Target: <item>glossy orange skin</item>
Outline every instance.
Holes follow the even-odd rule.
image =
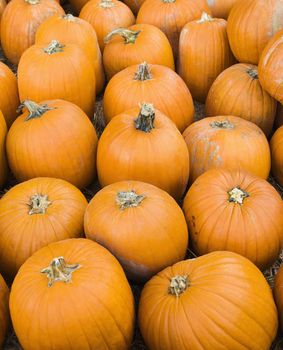
[[[82,9],[79,16],[83,19],[87,21],[92,25],[96,32],[98,38],[98,42],[102,53],[105,47],[104,39],[108,33],[115,29],[120,28],[129,27],[135,23],[135,18],[129,7],[122,2],[117,0],[111,0],[114,6],[105,8],[106,7],[101,6],[102,0],[89,0],[86,4]]]
[[[96,160],[97,136],[94,128],[88,117],[80,108],[73,104],[62,100],[42,101],[41,103],[56,108],[46,112],[40,117],[26,121],[28,114],[26,110],[19,116],[10,129],[7,138],[7,154],[10,168],[18,181],[24,181],[36,177],[52,177],[64,179],[79,188],[83,188],[92,182],[96,175]]]
[[[228,18],[227,31],[230,45],[233,53],[239,62],[246,63],[258,64],[261,54],[269,39],[279,30],[283,27],[283,4],[281,0],[248,0],[244,1],[238,1],[232,9]]]
[[[229,252],[214,252],[195,259],[186,260],[167,268],[151,279],[145,286],[142,292],[139,307],[139,324],[143,338],[150,349],[161,350],[198,350],[243,349],[258,350],[269,349],[276,335],[278,324],[276,307],[273,299],[271,290],[264,277],[254,264],[247,259],[237,254]],[[189,287],[178,297],[168,293],[170,280],[177,275],[188,275]]]
[[[207,117],[190,125],[185,131],[183,135],[188,147],[190,156],[190,183],[193,183],[201,174],[210,169],[222,167],[231,168],[242,169],[256,176],[267,179],[270,169],[271,164],[269,144],[263,132],[255,124],[238,117],[232,116],[218,116],[216,117]],[[218,121],[226,121],[228,120],[235,126],[231,129],[214,128],[209,124]]]
[[[189,89],[194,99],[200,102],[204,102],[211,86],[214,81],[221,72],[233,64],[235,61],[230,49],[226,31],[226,26],[227,22],[223,19],[214,19],[211,21],[207,21],[200,23],[197,21],[192,21],[186,24],[181,31],[179,43],[179,58],[178,73],[183,78]]]
[[[90,240],[82,239],[71,239],[50,244],[38,251],[24,263],[16,277],[12,286],[10,298],[10,309],[13,325],[19,341],[24,349],[31,350],[47,349],[52,350],[68,350],[129,349],[132,340],[134,325],[134,303],[132,293],[122,268],[116,259],[105,248]],[[54,258],[63,256],[67,264],[78,264],[82,266],[72,274],[72,280],[69,284],[59,281],[49,288],[46,274],[39,273],[43,268],[47,267]],[[21,315],[25,315],[24,319]]]
[[[49,17],[53,16],[55,14],[62,15],[65,13],[62,7],[55,0],[39,0],[39,3],[33,5],[24,0],[11,0],[7,5],[3,14],[1,22],[1,44],[6,57],[14,64],[18,64],[21,56],[25,50],[34,44],[35,40],[35,34],[37,29],[42,22]]]
[[[105,82],[105,76],[102,64],[102,57],[98,43],[96,33],[90,24],[84,20],[77,17],[73,17],[69,20],[63,16],[56,15],[44,21],[37,30],[35,40],[36,44],[48,44],[55,38],[64,44],[77,44],[82,48],[84,52],[88,54],[92,65],[94,66],[96,82],[96,94],[99,94],[103,89]]]
[[[135,16],[137,15],[139,10],[141,6],[144,2],[146,0],[124,0],[124,2],[131,10],[134,14]]]
[[[271,155],[272,173],[280,185],[283,186],[283,126],[280,126],[276,131],[272,137],[270,143]]]
[[[94,111],[96,85],[94,69],[86,53],[78,46],[74,44],[65,44],[63,51],[52,54],[47,54],[42,50],[49,45],[43,44],[35,44],[23,53],[18,68],[18,83],[19,93],[21,101],[28,99],[39,103],[44,100],[59,99],[63,99],[73,103],[79,107],[92,119]]]
[[[240,0],[207,0],[208,6],[210,7],[212,14],[212,16],[216,18],[220,18],[227,19],[230,12],[235,3],[239,1]]]
[[[185,190],[189,175],[189,156],[187,148],[180,133],[172,121],[156,109],[155,112],[154,129],[146,133],[135,128],[134,121],[139,114],[140,108],[136,107],[121,114],[112,119],[105,129],[99,140],[97,155],[97,167],[99,183],[103,187],[115,182],[127,180],[135,180],[150,183],[164,190],[176,199],[180,199]]]
[[[172,120],[181,132],[193,122],[194,114],[194,107],[191,95],[186,85],[180,77],[173,71],[167,67],[153,64],[149,66],[152,79],[148,80],[138,80],[134,79],[136,73],[138,69],[138,65],[128,67],[113,76],[106,87],[103,99],[103,105],[104,117],[107,123],[115,116],[131,108],[138,106],[138,104],[144,101],[148,101]]]
[[[1,27],[1,21],[2,15],[6,6],[7,2],[6,4],[6,0],[1,0],[0,3],[0,29]],[[1,30],[0,32],[0,44],[1,42]]]
[[[8,168],[6,154],[6,144],[7,128],[5,120],[1,110],[0,111],[0,188],[2,188],[5,183],[7,179],[8,172]]]
[[[283,328],[283,267],[281,266],[277,273],[275,277],[274,287],[273,290],[274,296],[278,311],[280,326],[281,331]]]
[[[126,44],[123,38],[119,35],[115,35],[105,47],[103,54],[103,61],[106,75],[108,80],[109,80],[120,71],[132,65],[139,64],[145,61],[150,64],[156,64],[163,65],[175,70],[174,59],[172,49],[166,36],[160,29],[148,24],[137,24],[127,28],[134,31],[141,31],[136,39],[135,43]],[[112,60],[114,56],[116,60]]]
[[[8,329],[10,324],[9,305],[9,289],[6,283],[1,275],[0,276],[0,344],[1,348],[2,348],[5,338]]]
[[[188,243],[188,232],[186,222],[182,211],[175,201],[167,193],[152,185],[146,183],[135,181],[125,181],[115,183],[105,187],[96,194],[89,204],[86,210],[84,222],[86,237],[99,243],[108,249],[120,262],[129,278],[138,282],[144,282],[160,271],[164,268],[178,261],[184,259]],[[136,194],[145,196],[142,202],[136,207],[121,209],[116,201],[117,193],[121,191],[135,191]]]
[[[279,102],[277,105],[277,111],[275,119],[275,124],[274,122],[275,129],[276,129],[283,125],[283,107]]]
[[[249,68],[258,71],[256,66],[249,64],[237,64],[228,68],[217,77],[210,89],[206,100],[205,109],[207,116],[230,115],[237,116],[252,122],[259,126],[268,138],[271,134],[276,112],[277,103],[262,87],[258,79],[250,76],[248,72]]]

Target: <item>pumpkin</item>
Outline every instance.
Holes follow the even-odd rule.
[[[113,76],[106,88],[103,100],[103,106],[104,116],[107,123],[115,116],[129,109],[137,106],[140,102],[147,101],[153,103],[155,107],[171,119],[182,133],[193,121],[194,113],[194,107],[191,95],[186,85],[180,77],[173,71],[167,67],[154,64],[150,65],[145,62],[141,64],[128,67]]]
[[[137,14],[141,6],[145,0],[124,0],[123,2],[129,7],[134,14],[134,15],[138,15]]]
[[[36,31],[40,24],[46,19],[56,14],[61,15],[65,13],[62,7],[54,0],[11,0],[6,7],[3,14],[1,22],[1,43],[5,56],[14,64],[18,64],[21,56],[25,50],[34,44]]]
[[[63,99],[75,104],[83,110],[89,117],[93,117],[95,100],[95,89],[96,89],[94,69],[86,53],[78,46],[74,44],[62,44],[56,40],[52,40],[49,45],[36,44],[26,50],[21,58],[18,69],[18,83],[19,93],[21,101],[26,100],[32,100],[36,102],[52,99]]]
[[[18,181],[24,181],[36,177],[51,177],[60,178],[69,182],[80,188],[83,188],[92,182],[96,175],[95,162],[97,142],[97,138],[95,130],[89,119],[81,109],[72,103],[62,100],[51,100],[37,104],[31,101],[23,101],[24,111],[13,124],[8,133],[7,140],[7,154],[10,167]]]
[[[6,0],[0,0],[0,29],[1,27],[1,21],[2,15],[7,3],[6,4]],[[0,44],[1,42],[1,30],[0,32]]]
[[[111,120],[105,129],[99,141],[97,155],[97,167],[99,182],[103,187],[115,182],[127,180],[134,180],[146,182],[154,185],[166,191],[176,199],[180,199],[185,190],[187,184],[189,173],[189,154],[185,143],[180,133],[172,121],[158,110],[155,110],[152,104],[144,103],[140,106],[122,113]]]
[[[283,266],[281,266],[276,274],[274,283],[274,287],[273,289],[275,301],[277,306],[281,331],[283,328],[283,293],[282,295],[283,289]]]
[[[96,85],[96,93],[98,94],[103,90],[105,79],[104,70],[102,64],[102,57],[98,43],[96,33],[90,24],[84,20],[70,14],[59,16],[58,15],[51,17],[43,22],[38,29],[36,33],[36,38],[35,40],[36,44],[47,44],[55,38],[63,44],[78,44],[89,56],[91,63],[94,67],[95,71]]]
[[[283,107],[279,102],[277,105],[277,111],[275,119],[275,121],[274,125],[276,129],[283,125]]]
[[[22,265],[12,285],[10,297],[10,309],[13,326],[20,343],[24,349],[43,348],[66,350],[77,349],[84,350],[109,349],[129,349],[132,340],[134,324],[134,303],[132,293],[122,268],[113,255],[97,243],[83,238],[79,239],[70,239],[53,243],[39,250]]]
[[[194,0],[146,0],[142,5],[138,13],[137,19],[137,23],[147,23],[155,26],[162,30],[166,35],[172,47],[175,58],[177,58],[180,33],[185,24],[195,19],[198,19],[204,11],[210,13],[209,7],[206,2],[202,3]]]
[[[150,184],[136,181],[123,181],[106,186],[95,195],[90,202],[85,212],[84,225],[86,237],[95,241],[107,248],[120,262],[129,278],[138,282],[145,281],[164,268],[178,261],[182,260],[185,256],[188,243],[188,234],[186,222],[182,211],[173,198],[164,191]]]
[[[5,120],[1,110],[0,111],[0,188],[2,188],[6,181],[8,173],[8,168],[6,156],[6,145],[5,147],[6,142],[7,128]]]
[[[92,25],[96,32],[98,38],[98,42],[102,53],[105,46],[104,39],[111,31],[118,28],[127,27],[132,26],[135,22],[135,18],[129,7],[122,2],[117,0],[89,0],[82,9],[79,17],[87,21]]]
[[[146,284],[142,292],[139,304],[139,324],[143,338],[150,349],[161,350],[169,350],[173,349],[184,350],[192,350],[247,349],[252,350],[269,349],[276,335],[278,324],[276,308],[270,288],[261,272],[247,259],[237,254],[230,252],[214,252],[197,258],[179,262],[159,273]]]
[[[270,169],[270,151],[268,142],[263,132],[253,123],[238,117],[232,116],[217,116],[205,118],[190,125],[185,131],[183,135],[188,147],[190,156],[190,183],[194,182],[202,173],[212,168],[226,167],[227,168],[240,168],[257,176],[265,179],[268,177]]]
[[[283,185],[283,125],[276,130],[276,131],[272,137],[270,143],[272,166],[272,173],[277,181],[282,187]]]
[[[227,31],[230,45],[233,53],[237,60],[242,63],[247,63],[258,64],[260,56],[269,39],[279,30],[283,27],[283,4],[282,0],[247,0],[245,1],[238,1],[233,7],[228,18]]]
[[[120,28],[109,33],[105,39],[107,43],[103,53],[103,61],[106,74],[108,80],[117,73],[127,67],[132,65],[139,64],[145,61],[151,64],[157,64],[167,66],[173,70],[175,69],[172,49],[166,35],[161,30],[154,26],[147,24],[138,24],[128,27],[130,28]],[[114,56],[116,60],[112,60]]]
[[[200,102],[204,102],[211,86],[214,81],[219,74],[234,63],[234,58],[230,50],[226,30],[226,20],[213,18],[204,12],[200,19],[187,23],[183,28],[180,35],[179,48],[179,58],[178,73],[183,78],[189,89],[194,99]]]
[[[235,3],[240,0],[207,0],[208,6],[210,7],[212,14],[212,16],[216,18],[220,18],[227,19],[230,12]]]
[[[205,108],[207,116],[230,115],[234,115],[250,121],[259,126],[264,132],[266,136],[270,136],[271,134],[276,112],[276,101],[268,93],[264,91],[258,79],[258,72],[256,66],[249,64],[237,64],[228,68],[218,76],[210,88],[206,101]]]
[[[2,348],[8,328],[10,323],[9,308],[9,289],[6,283],[1,275],[0,276],[0,344],[1,348]]]

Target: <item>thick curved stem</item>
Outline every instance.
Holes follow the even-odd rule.
[[[131,191],[123,192],[125,191],[120,191],[119,193],[118,191],[116,198],[116,202],[122,211],[123,210],[129,208],[136,207],[140,205],[142,201],[147,197],[143,195],[138,195],[135,191]]]
[[[112,31],[104,38],[104,42],[107,43],[111,40],[113,36],[118,35],[122,36],[124,38],[125,44],[134,43],[135,43],[136,40],[138,36],[141,31],[134,31],[124,28],[119,28]]]
[[[28,100],[24,100],[17,109],[17,112],[20,112],[24,109],[22,108],[27,108],[29,112],[29,114],[25,121],[29,121],[28,120],[41,117],[44,113],[50,110],[54,110],[56,108],[54,107],[49,107],[48,105],[44,104],[45,105],[40,105],[32,101]]]
[[[138,117],[134,120],[136,129],[145,132],[150,132],[154,127],[155,111],[153,105],[149,103],[143,103],[141,106],[140,112]]]
[[[138,66],[138,69],[136,73],[135,72],[134,80],[136,80],[143,81],[152,79],[152,75],[151,75],[149,67],[147,63],[145,62],[144,62]]]
[[[62,52],[65,45],[61,44],[60,43],[60,42],[56,40],[52,40],[48,46],[47,47],[43,49],[45,53],[49,54],[50,55],[55,53]]]
[[[228,120],[223,120],[225,121],[215,121],[211,123],[210,124],[211,127],[217,129],[232,129],[234,128],[234,124],[232,123]]]
[[[249,197],[249,193],[248,193],[240,188],[241,187],[236,187],[234,188],[228,192],[228,201],[231,202],[233,202],[242,205],[245,198]]]
[[[29,215],[38,214],[44,214],[49,206],[53,203],[52,202],[48,200],[48,195],[44,195],[36,194],[31,197],[29,202],[28,204],[30,208],[29,213]]]
[[[189,283],[188,276],[184,276],[178,275],[172,278],[171,279],[168,291],[169,293],[178,297],[184,292],[185,292],[189,285]]]

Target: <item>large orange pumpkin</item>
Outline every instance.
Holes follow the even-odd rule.
[[[0,347],[2,348],[5,338],[9,325],[10,321],[9,310],[9,289],[6,283],[1,275],[0,276]]]
[[[19,93],[21,101],[28,99],[37,102],[52,99],[63,99],[73,103],[80,107],[89,117],[93,117],[95,100],[95,93],[96,87],[94,69],[88,58],[87,53],[84,53],[83,49],[74,44],[62,44],[54,39],[49,45],[36,44],[26,50],[21,58],[18,69],[18,81]]]
[[[1,43],[6,57],[14,64],[18,64],[21,56],[25,50],[34,44],[36,31],[40,24],[46,19],[56,14],[61,15],[65,13],[62,7],[55,0],[11,0],[6,7],[3,14],[1,22]]]
[[[161,30],[154,26],[147,24],[138,24],[127,28],[123,28],[112,31],[106,38],[107,44],[103,53],[103,61],[106,74],[108,80],[117,73],[127,67],[132,65],[139,64],[145,61],[152,64],[157,64],[166,66],[174,70],[175,69],[172,49],[166,35]]]
[[[271,152],[272,168],[272,173],[281,186],[283,186],[283,125],[276,130],[276,131],[272,137],[270,143]]]
[[[230,12],[235,3],[240,0],[207,0],[207,2],[211,10],[212,14],[212,16],[216,18],[220,18],[227,19]]]
[[[132,293],[122,268],[113,255],[97,243],[82,238],[80,239],[71,239],[53,243],[39,250],[22,265],[12,285],[10,297],[10,310],[14,329],[20,343],[24,349],[44,349],[68,350],[129,349],[131,344],[134,325],[134,305]]]
[[[108,84],[105,91],[103,101],[103,106],[104,116],[107,123],[115,116],[129,109],[138,106],[139,102],[147,101],[154,104],[155,107],[166,115],[173,121],[181,132],[193,122],[194,112],[194,107],[191,95],[186,85],[180,77],[173,71],[167,67],[159,65],[149,65],[145,62],[141,64],[128,67],[115,75]]]
[[[152,185],[146,183],[134,181],[124,181],[115,183],[105,187],[93,197],[86,210],[84,224],[86,236],[107,248],[120,262],[129,278],[138,281],[145,281],[164,268],[176,262],[181,260],[185,257],[188,241],[188,233],[185,218],[179,206],[167,193]]]
[[[51,17],[43,22],[37,30],[35,40],[36,44],[49,44],[54,38],[63,44],[78,44],[83,50],[83,51],[89,55],[91,62],[95,69],[96,85],[96,93],[98,94],[103,90],[105,79],[104,70],[102,64],[102,57],[98,43],[96,33],[90,24],[84,20],[69,14],[65,15],[59,17],[58,15]]]
[[[0,188],[2,188],[6,181],[8,173],[8,168],[6,156],[6,142],[7,128],[5,120],[1,110],[0,111]]]
[[[233,53],[239,62],[246,63],[258,64],[260,56],[269,39],[279,30],[283,27],[283,4],[282,0],[247,0],[243,1],[238,1],[233,7],[228,18],[227,31],[230,45]]]
[[[102,187],[118,181],[129,180],[135,180],[150,183],[166,191],[176,199],[180,199],[185,190],[189,174],[189,156],[187,148],[182,136],[172,121],[167,117],[157,110],[150,104],[145,103],[138,107],[134,108],[119,115],[112,119],[105,129],[99,141],[97,157],[97,168],[99,181]]]
[[[139,307],[139,324],[143,338],[150,349],[161,350],[170,350],[174,349],[183,350],[207,350],[234,349],[265,350],[269,349],[276,335],[278,324],[276,308],[270,288],[261,272],[247,259],[237,254],[230,252],[214,252],[198,258],[184,261],[167,268],[151,279],[145,286],[142,292]]]
[[[180,35],[179,48],[179,64],[178,69],[179,75],[183,78],[189,89],[194,99],[200,102],[204,102],[208,92],[212,84],[219,74],[234,63],[234,58],[230,50],[226,30],[226,26],[227,22],[223,19],[212,18],[208,14],[203,13],[200,19],[187,23],[183,28]]]
[[[275,301],[277,306],[281,330],[283,330],[283,266],[281,266],[277,273],[275,277],[274,289],[273,289]]]
[[[94,179],[96,174],[95,163],[97,140],[97,136],[94,127],[84,112],[77,106],[69,102],[62,100],[51,100],[40,103],[40,105],[30,101],[26,101],[22,104],[26,108],[21,116],[19,116],[10,129],[7,138],[7,154],[10,167],[16,178],[20,181],[24,181],[36,177],[53,177],[63,179],[71,183],[80,188],[89,185]]]
[[[238,117],[232,116],[218,116],[203,119],[194,123],[187,128],[183,134],[189,150],[190,156],[190,182],[195,181],[197,177],[209,169],[222,167],[231,168],[239,168],[265,179],[268,177],[270,169],[270,151],[268,142],[263,132],[255,124]]]
[[[274,122],[275,129],[276,129],[283,125],[283,105],[279,103],[277,105],[277,111],[275,119],[275,124]]]
[[[250,64],[237,64],[228,68],[218,76],[210,88],[206,101],[205,108],[207,116],[230,115],[234,115],[250,121],[259,126],[264,131],[265,135],[270,137],[275,117],[277,102],[265,91],[264,91],[258,79],[257,67]]]

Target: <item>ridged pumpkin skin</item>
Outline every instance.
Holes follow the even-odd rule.
[[[222,18],[227,20],[229,14],[231,10],[235,3],[239,1],[240,0],[207,0],[208,6],[210,7],[212,14],[213,17],[218,18]]]
[[[278,324],[276,308],[270,288],[261,272],[247,259],[237,254],[229,252],[215,252],[197,258],[184,261],[167,268],[151,279],[145,286],[142,292],[139,307],[139,324],[143,338],[150,349],[161,350],[170,350],[174,349],[183,350],[205,350],[236,349],[265,350],[269,349],[276,335]]]
[[[279,102],[277,105],[277,112],[276,114],[274,126],[275,128],[276,129],[283,125],[283,107]]]
[[[2,348],[8,328],[10,323],[9,306],[9,289],[6,283],[1,275],[0,276],[0,344],[1,348]]]
[[[272,137],[270,143],[272,167],[272,173],[273,175],[281,186],[283,186],[283,125],[276,130],[276,131]]]
[[[122,2],[117,0],[89,0],[82,9],[80,13],[79,17],[89,22],[93,27],[96,32],[98,38],[98,42],[102,53],[105,46],[104,38],[113,30],[119,28],[129,27],[135,23],[135,18],[129,7]]]
[[[194,107],[191,95],[186,85],[180,77],[174,71],[164,66],[144,63],[139,65],[130,66],[113,76],[106,87],[103,99],[103,105],[104,117],[107,123],[115,116],[131,108],[138,106],[138,104],[144,101],[148,101],[172,120],[181,132],[193,122],[194,114]]]
[[[189,89],[194,99],[200,102],[204,102],[211,86],[214,81],[221,72],[233,64],[235,61],[230,49],[226,31],[226,26],[227,22],[223,19],[212,18],[204,13],[200,19],[187,23],[183,28],[180,35],[179,48],[179,58],[178,73],[183,78]]]
[[[7,2],[6,4],[6,0],[0,0],[0,29],[1,27],[1,21],[2,15],[6,6]],[[1,30],[0,32],[0,44],[1,42]]]
[[[280,329],[283,330],[283,268],[282,265],[276,274],[273,291],[275,300],[277,306],[279,319],[280,325]]]
[[[56,15],[44,21],[37,30],[35,40],[36,44],[49,44],[54,38],[63,44],[78,44],[89,57],[92,65],[94,66],[96,82],[96,93],[98,94],[103,90],[105,79],[104,70],[102,64],[102,57],[98,43],[96,33],[90,24],[84,20],[69,14],[61,16]]]
[[[41,249],[26,261],[19,271],[12,285],[10,299],[10,311],[15,332],[23,348],[27,350],[47,349],[52,350],[71,350],[75,349],[88,350],[108,349],[112,350],[129,348],[132,340],[134,324],[134,305],[132,293],[122,268],[116,259],[104,248],[91,240],[81,239],[70,239],[51,244]],[[80,264],[75,271],[76,266],[69,268],[74,270],[69,283],[61,281],[55,281],[49,288],[46,273],[39,272],[50,264],[53,259],[63,257],[67,265]],[[61,263],[57,269],[63,269]]]
[[[206,100],[205,109],[207,116],[230,115],[237,116],[252,122],[259,126],[268,138],[270,136],[275,118],[277,102],[261,87],[258,77],[257,67],[250,64],[237,64],[228,68],[217,77],[210,89]]]
[[[34,44],[36,31],[41,23],[46,19],[56,14],[60,15],[64,15],[64,10],[56,1],[52,0],[11,0],[6,7],[1,20],[1,44],[6,57],[14,64],[18,64],[21,56],[25,50]]]
[[[5,183],[7,179],[8,171],[8,167],[6,155],[6,144],[7,128],[5,120],[1,110],[0,111],[0,188],[2,188]]]
[[[90,184],[94,179],[96,175],[96,160],[97,136],[94,127],[84,112],[77,106],[69,102],[61,100],[43,101],[39,106],[47,105],[52,110],[48,110],[39,117],[26,120],[30,112],[26,110],[15,121],[9,131],[7,138],[7,154],[10,168],[18,181],[24,181],[36,177],[53,177],[63,179],[73,184],[78,188],[82,188]]]
[[[99,183],[103,187],[115,182],[127,180],[135,180],[150,183],[164,190],[176,199],[180,199],[185,190],[187,184],[189,173],[189,156],[187,148],[182,136],[172,121],[167,117],[157,110],[149,113],[149,124],[154,126],[153,129],[148,128],[149,131],[143,131],[137,128],[136,120],[139,120],[139,124],[147,123],[146,116],[142,111],[144,107],[140,108],[136,107],[117,116],[110,121],[99,140],[97,155],[97,167]]]
[[[135,16],[137,15],[139,10],[141,6],[145,0],[124,0],[124,2],[131,10],[134,14]]]
[[[139,64],[145,61],[151,64],[156,64],[163,65],[172,69],[175,70],[173,54],[170,44],[165,34],[161,30],[154,26],[147,24],[137,24],[127,28],[125,36],[118,34],[114,35],[114,31],[105,48],[103,54],[103,61],[107,79],[109,80],[120,71],[132,65]],[[131,34],[128,34],[128,30],[130,30]],[[112,60],[114,56],[116,60]],[[132,41],[127,43],[127,40]]]
[[[84,222],[86,237],[99,243],[108,249],[120,262],[129,278],[138,282],[144,282],[167,266],[184,259],[188,243],[188,231],[184,216],[179,206],[167,193],[152,185],[146,183],[134,181],[124,181],[115,183],[105,187],[93,197],[86,210]]]
[[[244,1],[238,1],[232,9],[228,18],[227,31],[230,45],[233,53],[239,62],[244,63],[251,63],[257,65],[259,61],[261,54],[269,39],[279,30],[283,27],[283,4],[282,0],[248,0]]]
[[[269,144],[263,132],[255,124],[238,117],[232,116],[219,116],[205,118],[190,125],[185,131],[183,135],[188,147],[190,156],[190,183],[194,182],[196,178],[209,169],[222,167],[242,169],[256,176],[267,179],[271,165]]]

